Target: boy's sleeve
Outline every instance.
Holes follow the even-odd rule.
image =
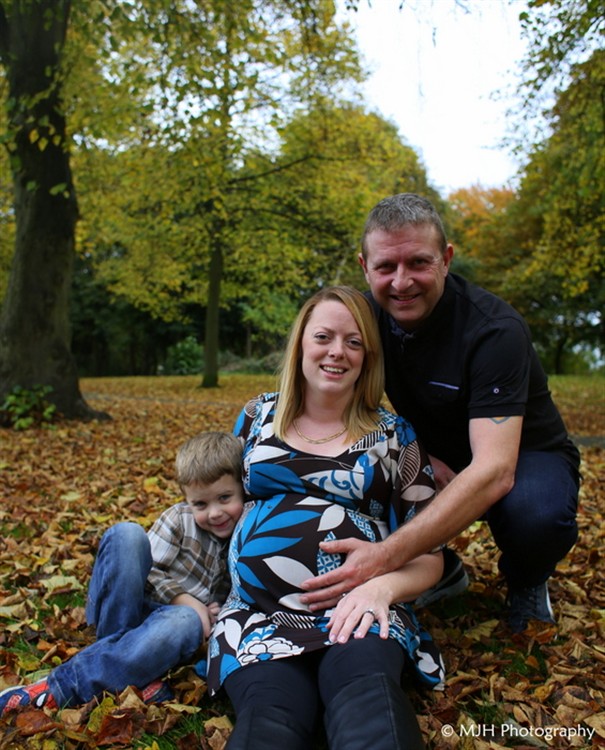
[[[181,502],[165,511],[148,533],[153,561],[152,567],[147,580],[147,590],[155,600],[168,605],[178,594],[188,594],[204,604],[208,604],[216,585],[216,581],[224,572],[224,561],[220,559],[221,543],[210,534],[199,528],[187,503]]]
[[[153,597],[163,603],[168,603],[173,600],[175,596],[185,592],[181,582],[173,577],[172,573],[184,541],[183,529],[176,505],[163,513],[156,521],[148,532],[153,562],[147,581],[147,588],[153,590]]]

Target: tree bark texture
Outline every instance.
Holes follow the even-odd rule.
[[[67,418],[89,418],[107,416],[92,410],[85,402],[80,392],[75,362],[70,351],[69,303],[74,255],[75,233],[78,211],[71,170],[65,119],[61,98],[62,84],[60,62],[69,20],[70,0],[15,0],[0,4],[0,57],[6,70],[9,89],[7,110],[9,126],[8,146],[13,180],[16,233],[15,249],[6,295],[0,315],[0,399],[18,385],[26,388],[48,384],[53,390],[48,397]]]
[[[219,331],[220,309],[220,289],[222,280],[224,263],[222,246],[223,238],[222,225],[213,235],[208,283],[208,295],[206,313],[205,348],[205,363],[202,387],[206,388],[217,387],[219,379],[218,375]]]

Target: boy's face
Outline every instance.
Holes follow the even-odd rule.
[[[229,475],[225,475],[212,484],[191,484],[183,487],[185,498],[192,510],[196,524],[201,528],[221,539],[225,539],[230,537],[243,509],[243,491],[241,483]]]

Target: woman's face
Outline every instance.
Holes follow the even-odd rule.
[[[302,372],[307,388],[320,392],[340,395],[348,391],[353,392],[354,386],[360,375],[365,356],[365,350],[361,334],[353,316],[344,304],[335,300],[327,300],[319,303],[314,308],[304,329],[301,341],[302,359]]]

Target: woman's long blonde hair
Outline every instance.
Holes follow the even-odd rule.
[[[345,305],[353,317],[360,331],[365,354],[360,375],[355,384],[353,396],[343,416],[348,438],[354,440],[375,429],[378,421],[377,410],[384,392],[384,364],[378,327],[369,302],[361,292],[350,286],[333,286],[320,290],[304,303],[292,327],[280,370],[279,395],[274,422],[274,430],[278,438],[283,438],[288,429],[304,409],[304,382],[302,372],[302,339],[305,328],[314,309],[320,303],[326,301],[338,301]]]

